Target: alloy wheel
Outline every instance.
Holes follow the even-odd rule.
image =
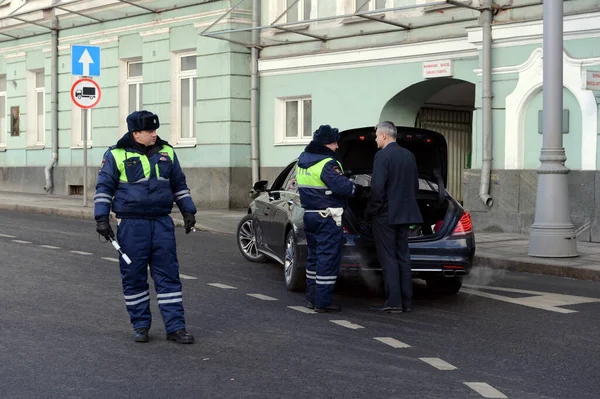
[[[286,282],[289,284],[292,278],[292,274],[295,266],[295,246],[293,234],[289,234],[287,239],[286,246],[285,259],[284,270]]]
[[[238,239],[242,250],[248,257],[253,258],[259,258],[261,255],[258,249],[255,230],[254,225],[252,220],[248,220],[244,222],[240,228],[239,235]]]

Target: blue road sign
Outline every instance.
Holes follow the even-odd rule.
[[[94,46],[74,45],[71,47],[72,69],[72,74],[82,76],[100,76],[100,46]]]

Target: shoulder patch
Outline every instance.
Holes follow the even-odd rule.
[[[333,170],[340,175],[342,175],[342,173],[339,167],[340,166],[335,166],[334,165]]]

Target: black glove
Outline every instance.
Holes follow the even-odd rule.
[[[186,212],[182,214],[184,219],[184,223],[185,229],[186,234],[189,234],[193,227],[195,226],[196,220],[193,214],[188,212]]]
[[[109,240],[109,238],[113,238],[113,240],[115,236],[109,221],[108,219],[99,219],[101,220],[97,220],[97,224],[96,231],[107,240]]]

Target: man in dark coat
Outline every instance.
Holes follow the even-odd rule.
[[[412,280],[408,239],[409,226],[413,224],[421,224],[423,220],[416,198],[419,187],[418,170],[414,154],[397,143],[397,130],[393,122],[380,122],[376,128],[376,142],[379,149],[375,156],[372,175],[369,203],[365,213],[365,221],[372,221],[372,226],[378,258],[382,268],[387,298],[383,306],[371,308],[374,310],[388,312],[410,312],[412,305]]]

